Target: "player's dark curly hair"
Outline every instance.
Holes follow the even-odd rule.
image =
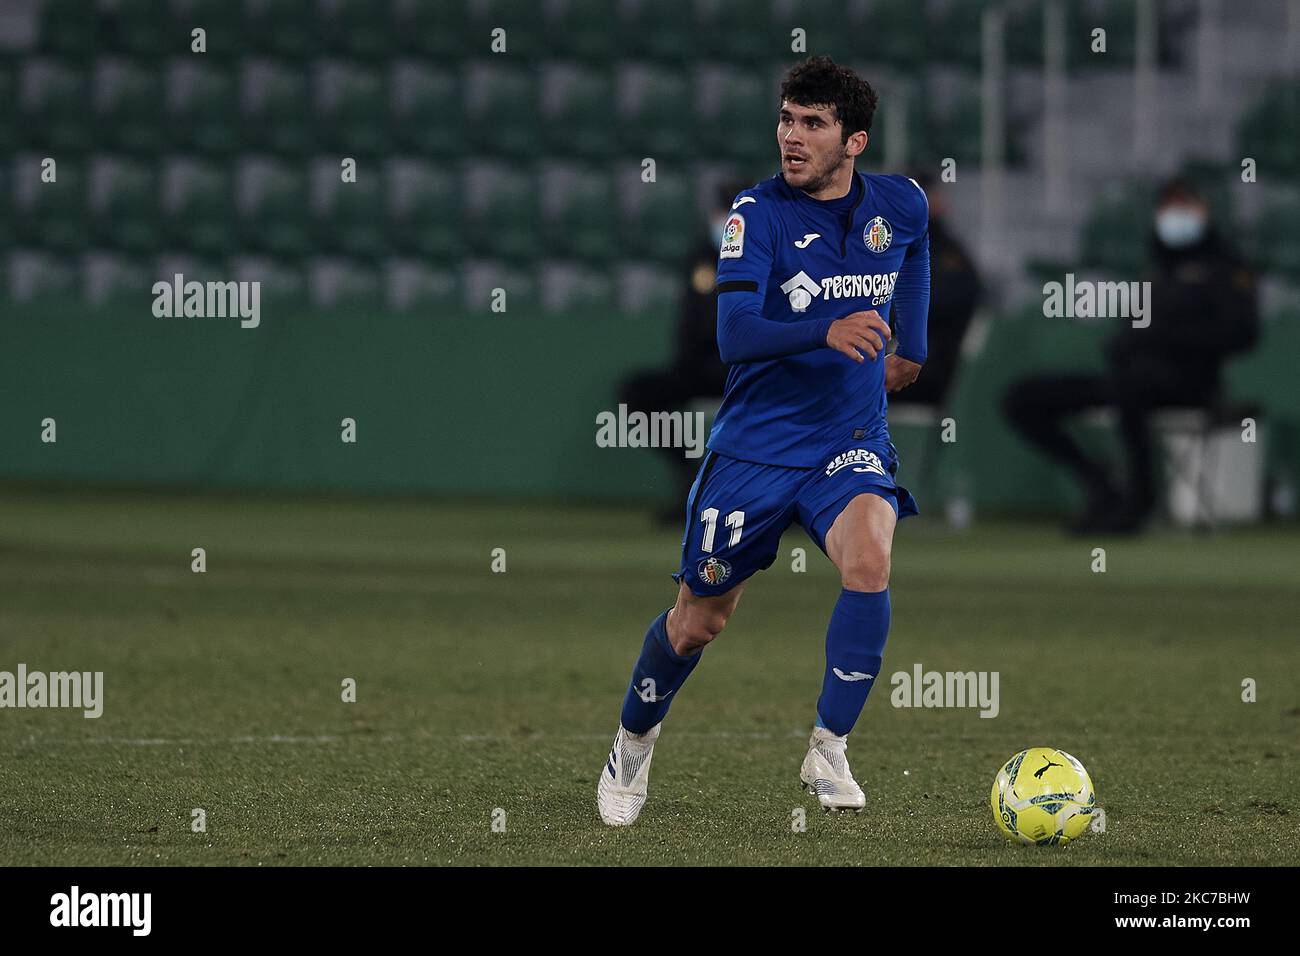
[[[834,107],[836,116],[842,127],[842,142],[846,142],[849,136],[856,131],[869,131],[878,101],[877,94],[868,83],[849,68],[838,66],[828,55],[810,57],[792,68],[782,82],[780,93],[781,101],[787,101],[807,107]]]

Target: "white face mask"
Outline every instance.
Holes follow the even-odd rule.
[[[1198,210],[1183,206],[1171,206],[1157,212],[1155,223],[1155,229],[1160,241],[1170,248],[1177,249],[1186,248],[1200,241],[1206,232],[1206,216]]]

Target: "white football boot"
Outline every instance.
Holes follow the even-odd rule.
[[[611,826],[626,826],[635,822],[646,800],[648,787],[648,776],[654,746],[661,729],[661,722],[642,735],[631,734],[620,724],[605,767],[601,772],[597,790],[598,809],[603,822]]]
[[[861,811],[865,805],[865,794],[852,776],[846,757],[847,736],[836,736],[826,728],[814,727],[809,743],[809,750],[801,767],[800,778],[803,788],[816,795],[823,810],[828,812],[836,810],[850,810]]]

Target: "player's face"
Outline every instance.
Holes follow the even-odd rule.
[[[815,108],[783,101],[779,115],[777,138],[782,160],[782,172],[787,183],[793,187],[816,193],[828,185],[835,170],[849,158],[841,136],[842,129],[833,107]]]

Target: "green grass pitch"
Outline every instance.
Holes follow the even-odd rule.
[[[796,783],[820,682],[824,628],[839,585],[833,568],[796,528],[773,568],[755,578],[726,633],[712,647],[674,705],[656,751],[648,805],[633,829],[613,831],[600,824],[593,801],[632,662],[649,620],[672,600],[679,537],[627,509],[343,499],[9,491],[0,495],[0,669],[104,671],[105,711],[97,721],[68,710],[0,710],[0,864],[538,864],[989,865],[1300,864],[1300,806],[1295,793],[1300,722],[1300,538],[1294,529],[1075,541],[1042,524],[984,524],[961,536],[922,518],[902,524],[895,543],[892,631],[883,670],[999,671],[1000,715],[982,720],[975,710],[893,708],[884,683],[872,695],[848,751],[869,803],[862,815],[823,816]],[[1001,760],[1039,743],[1070,751],[1090,769],[1108,827],[1061,848],[1011,846],[995,829],[987,797]],[[790,570],[793,547],[808,549],[807,573]],[[192,548],[206,548],[207,573],[190,572]],[[1106,548],[1106,573],[1090,571],[1095,546]],[[1258,702],[1241,701],[1245,677],[1258,681]],[[192,809],[206,810],[207,832],[191,832]],[[506,573],[491,573],[493,548],[505,549]],[[356,703],[341,701],[343,678],[357,681]],[[795,809],[806,811],[806,832],[794,832]],[[505,832],[493,832],[494,808],[504,810]]]

